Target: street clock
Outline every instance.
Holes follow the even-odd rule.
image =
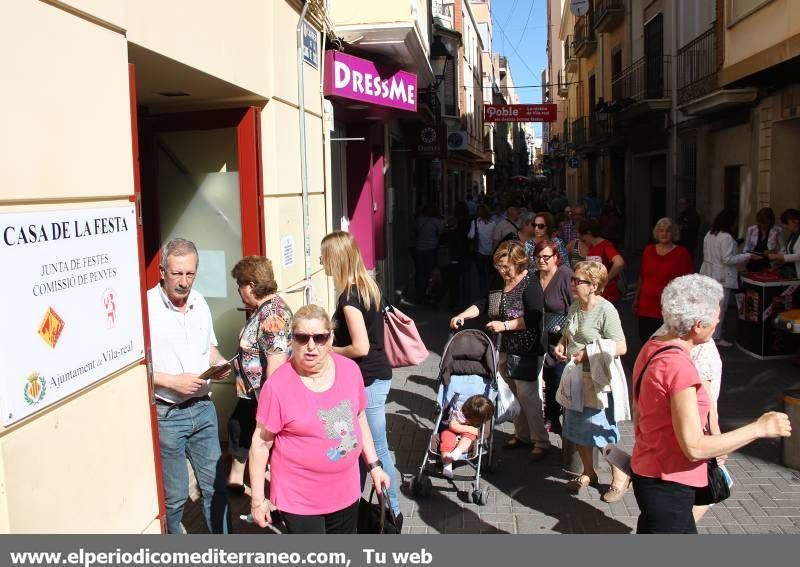
[[[590,0],[570,0],[570,9],[572,13],[575,17],[582,17],[588,12]]]

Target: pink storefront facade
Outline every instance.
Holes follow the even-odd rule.
[[[331,165],[335,200],[341,198],[341,228],[346,229],[356,238],[368,269],[375,270],[383,284],[388,286],[391,278],[383,276],[392,268],[388,266],[387,225],[391,222],[387,217],[388,196],[387,185],[392,184],[388,166],[391,139],[389,132],[398,121],[417,120],[417,76],[410,72],[399,70],[339,51],[326,52],[324,86],[324,94],[333,106],[334,128],[331,140],[332,154]]]

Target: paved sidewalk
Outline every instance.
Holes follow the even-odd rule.
[[[499,460],[496,472],[485,476],[492,489],[489,505],[481,506],[466,503],[467,482],[457,487],[443,480],[433,479],[434,489],[430,499],[412,499],[404,486],[403,505],[410,533],[632,533],[639,511],[631,490],[621,501],[613,504],[602,503],[598,489],[590,488],[577,496],[567,493],[563,485],[570,476],[562,470],[560,451],[554,449],[543,462],[529,463],[526,451],[503,451],[502,445],[514,429],[505,423],[494,440]],[[730,456],[727,466],[735,482],[731,498],[709,511],[698,527],[701,533],[761,533],[800,534],[800,473],[779,465],[779,442],[775,440],[757,442]],[[391,446],[395,451],[398,467],[408,477],[418,470],[430,432],[439,358],[447,333],[448,313],[409,308],[432,352],[428,360],[419,367],[395,371],[394,388],[387,407]],[[723,351],[724,377],[719,406],[723,431],[748,423],[764,411],[780,408],[780,395],[785,389],[800,387],[800,373],[787,361],[760,361],[750,358],[734,348]],[[631,355],[624,358],[629,371],[639,347],[632,316],[622,313]],[[631,451],[633,439],[631,423],[622,424],[622,447]],[[605,490],[610,482],[610,474],[604,462],[600,468],[600,490]],[[560,437],[551,434],[552,443],[560,448]]]
[[[439,360],[448,332],[449,312],[403,307],[414,318],[431,352],[429,358],[420,366],[395,371],[392,391],[387,404],[389,443],[394,453],[398,470],[404,476],[401,498],[406,533],[633,533],[639,511],[631,491],[621,501],[610,505],[601,501],[599,489],[589,488],[576,497],[568,493],[563,485],[569,477],[561,468],[560,437],[551,435],[554,448],[544,461],[529,463],[525,450],[505,451],[501,448],[513,430],[511,424],[504,424],[496,435],[497,465],[495,472],[486,474],[484,479],[491,488],[489,504],[482,506],[466,502],[471,484],[434,479],[432,495],[428,499],[412,498],[408,492],[407,481],[419,468],[431,433]],[[800,534],[800,473],[779,465],[779,442],[775,440],[758,441],[730,456],[727,466],[735,482],[731,498],[710,510],[699,526],[700,533]],[[723,430],[730,430],[754,419],[764,411],[781,408],[781,393],[787,389],[800,387],[800,372],[787,361],[758,361],[733,348],[723,350],[724,376],[719,406]],[[639,348],[630,307],[627,303],[623,309],[623,320],[630,353],[624,360],[629,372]],[[267,531],[239,521],[239,515],[249,512],[249,499],[245,496],[232,498],[236,532],[263,533]],[[205,527],[198,505],[187,506],[184,524],[190,533],[205,532]],[[630,423],[622,425],[622,447],[630,451],[633,440]],[[604,462],[600,466],[600,490],[605,490],[610,482],[610,474]],[[736,317],[733,311],[726,320],[734,327]]]

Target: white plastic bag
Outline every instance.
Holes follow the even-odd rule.
[[[559,386],[556,392],[556,401],[565,409],[570,409],[576,411],[583,411],[583,390],[582,365],[577,364],[571,359],[567,364],[562,374]]]
[[[498,372],[496,379],[498,388],[497,401],[497,414],[496,423],[498,424],[513,420],[520,413],[521,408],[518,400],[503,377]]]

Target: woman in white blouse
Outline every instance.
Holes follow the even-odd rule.
[[[771,208],[765,206],[756,213],[756,224],[748,227],[745,237],[743,252],[756,254],[758,258],[748,262],[747,270],[751,272],[758,272],[770,268],[770,261],[766,254],[778,251],[780,246],[781,226],[775,226],[775,215]]]
[[[737,217],[735,212],[726,209],[720,212],[715,218],[709,231],[704,238],[703,247],[703,262],[701,266],[700,273],[716,280],[722,285],[724,293],[720,308],[720,321],[713,335],[716,344],[721,347],[731,347],[732,343],[723,339],[722,334],[723,323],[731,291],[739,287],[738,272],[738,266],[757,257],[748,253],[737,254],[737,242],[733,235],[735,230]]]

